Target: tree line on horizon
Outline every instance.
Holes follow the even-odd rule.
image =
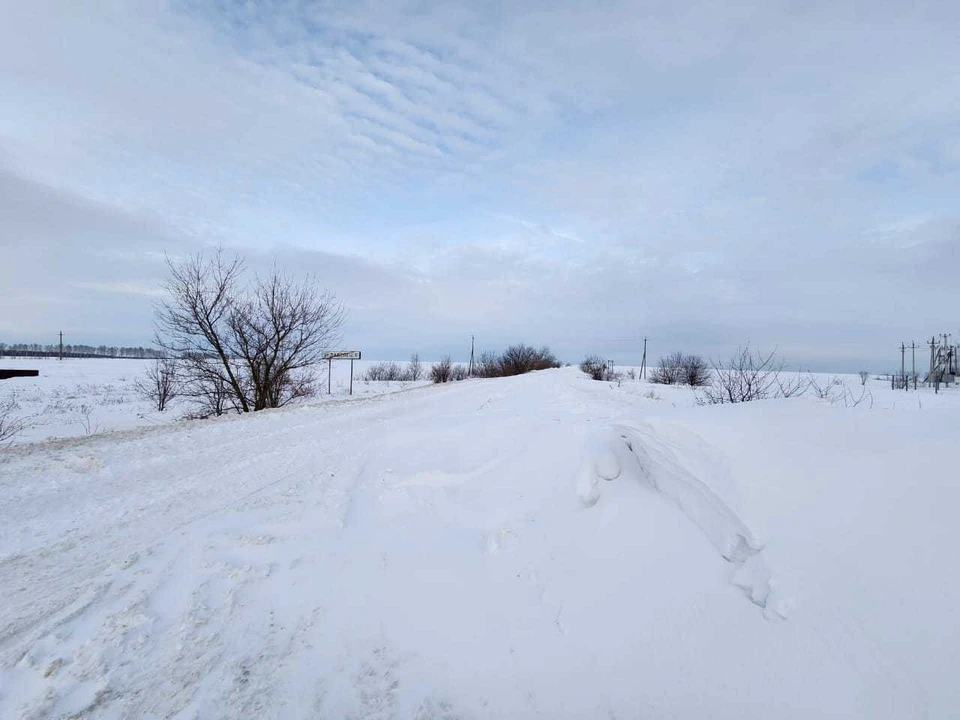
[[[97,346],[82,344],[63,344],[63,357],[76,358],[150,359],[157,359],[165,356],[164,352],[155,348],[114,346],[101,345]],[[60,357],[60,344],[20,343],[13,343],[9,344],[0,342],[0,357],[16,357],[41,358]]]

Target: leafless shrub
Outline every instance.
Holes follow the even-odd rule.
[[[819,399],[831,401],[838,400],[846,394],[847,388],[841,379],[837,377],[833,377],[828,380],[821,379],[812,374],[808,374],[807,385],[810,392]]]
[[[196,255],[177,263],[168,260],[170,275],[165,287],[169,297],[157,306],[156,331],[158,344],[171,356],[179,359],[180,373],[189,394],[210,401],[208,409],[216,414],[226,408],[244,412],[279,407],[312,393],[311,367],[319,361],[321,352],[338,342],[345,312],[334,296],[318,290],[310,278],[298,283],[273,270],[268,276],[243,284],[243,264],[238,256],[228,260],[220,250],[212,258]],[[226,401],[219,397],[226,392]]]
[[[633,368],[629,368],[625,373],[626,378],[631,380],[635,380],[637,376],[636,375],[636,370]]]
[[[651,382],[656,384],[671,385],[682,382],[683,366],[683,354],[678,351],[668,356],[661,358],[658,366],[652,369],[649,378]]]
[[[474,367],[474,375],[483,378],[490,378],[499,376],[500,370],[499,359],[496,354],[490,351],[485,351],[480,353]]]
[[[775,350],[765,354],[753,351],[748,344],[737,349],[730,361],[715,363],[711,383],[703,389],[703,393],[697,400],[702,404],[720,404],[746,402],[771,398],[791,397],[803,394],[807,387],[807,381],[798,376],[791,378],[781,378],[784,367]]]
[[[452,363],[449,356],[444,356],[438,364],[433,365],[430,371],[430,378],[433,383],[442,383],[451,381],[452,371]]]
[[[504,376],[511,376],[523,374],[533,371],[560,367],[560,363],[547,346],[538,349],[522,344],[509,346],[501,355],[499,359],[499,375]]]
[[[678,351],[660,359],[660,364],[651,371],[650,378],[651,383],[670,385],[677,384],[685,384],[695,387],[706,385],[710,379],[710,369],[707,363],[700,355],[688,355]]]
[[[408,380],[416,382],[422,379],[423,375],[423,370],[418,352],[411,355],[409,363],[407,367],[406,374]]]
[[[597,355],[586,356],[579,366],[580,370],[590,376],[593,380],[602,381],[608,379],[609,371],[609,363],[604,359]]]
[[[861,381],[861,386],[865,386],[869,377],[869,372],[863,370],[859,372],[859,376]]]
[[[20,408],[15,395],[12,394],[0,400],[0,448],[7,446],[22,432],[27,428],[28,424],[23,418],[16,417],[15,414]]]
[[[708,364],[700,355],[686,355],[683,357],[682,374],[682,382],[692,387],[699,387],[707,385],[710,380],[710,369]]]
[[[158,411],[163,412],[171,400],[175,398],[179,392],[178,383],[178,371],[177,362],[172,359],[157,359],[149,366],[145,376],[137,379],[134,383],[134,387],[140,396],[154,404]]]
[[[78,421],[87,435],[96,434],[99,430],[99,426],[93,419],[93,407],[86,404],[81,404],[77,412]]]
[[[452,366],[451,373],[451,381],[459,381],[467,379],[469,375],[468,368],[463,365],[458,364]]]
[[[404,379],[404,371],[396,363],[390,362],[380,362],[369,367],[363,377],[364,380],[371,381],[396,381]]]
[[[857,407],[865,401],[869,399],[869,405],[870,409],[873,409],[874,403],[874,398],[871,391],[863,385],[859,396],[855,396],[853,392],[846,388],[842,398],[845,407]]]

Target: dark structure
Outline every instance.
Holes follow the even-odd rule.
[[[10,379],[16,377],[39,377],[39,370],[23,369],[0,369],[0,380]]]

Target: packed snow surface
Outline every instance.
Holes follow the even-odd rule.
[[[854,407],[809,398],[693,408],[689,391],[666,389],[648,398],[649,385],[594,382],[571,368],[497,380],[475,380],[221,420],[187,422],[11,447],[0,455],[0,718],[90,717],[237,718],[672,718],[949,717],[960,707],[960,580],[957,570],[959,496],[953,451],[960,401],[947,393],[918,400],[888,394]]]

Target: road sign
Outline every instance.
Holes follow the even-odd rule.
[[[332,393],[331,383],[332,365],[332,360],[350,360],[350,385],[349,394],[352,396],[354,360],[361,360],[361,351],[342,350],[340,351],[326,351],[322,353],[321,359],[328,361],[328,394]]]
[[[322,353],[321,359],[326,360],[357,360],[361,359],[361,351],[344,350],[340,351],[327,351]]]

